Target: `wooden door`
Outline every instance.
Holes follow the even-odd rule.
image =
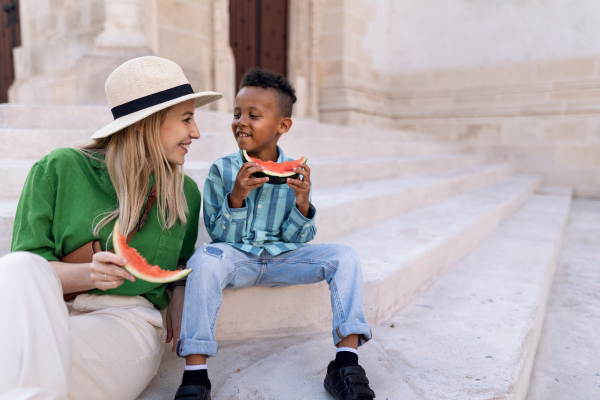
[[[230,40],[236,63],[236,87],[238,87],[242,77],[247,69],[257,67],[267,69],[287,76],[287,36],[288,14],[288,0],[230,0],[229,6],[230,16]]]
[[[8,89],[14,79],[14,66],[12,49],[20,45],[20,30],[19,7],[18,0],[0,0],[0,103],[4,103],[8,101]]]

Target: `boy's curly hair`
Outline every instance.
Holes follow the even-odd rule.
[[[241,81],[239,88],[240,90],[245,87],[260,87],[264,89],[272,88],[276,90],[277,94],[277,102],[281,115],[285,117],[291,117],[293,104],[297,100],[294,89],[290,82],[282,75],[271,71],[259,68],[252,68],[245,73]]]

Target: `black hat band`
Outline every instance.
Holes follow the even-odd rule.
[[[111,111],[115,120],[119,118],[147,108],[194,93],[190,84],[185,84],[145,96],[117,106],[111,109]]]

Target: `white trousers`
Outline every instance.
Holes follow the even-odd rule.
[[[164,348],[165,330],[160,312],[145,298],[107,295],[79,295],[71,304],[63,301],[61,283],[52,266],[44,258],[25,252],[15,252],[0,258],[0,364],[0,400],[66,400],[121,400],[131,400],[137,398],[154,376],[158,368]]]

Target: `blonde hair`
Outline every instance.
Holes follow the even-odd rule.
[[[160,128],[168,108],[158,112],[105,138],[98,139],[78,149],[92,159],[102,154],[117,195],[118,208],[114,211],[101,214],[97,217],[105,215],[94,227],[94,235],[98,235],[99,231],[118,216],[121,234],[127,235],[133,231],[137,225],[141,211],[146,201],[149,189],[148,184],[150,176],[154,171],[159,221],[162,228],[167,229],[173,226],[178,219],[182,224],[187,222],[186,216],[188,209],[183,188],[183,168],[168,161],[160,141]]]

